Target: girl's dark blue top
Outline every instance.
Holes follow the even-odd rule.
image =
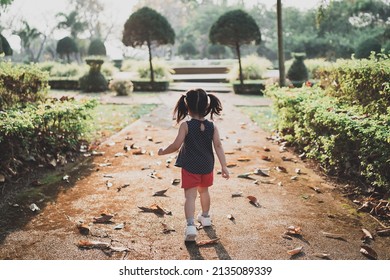
[[[188,133],[185,138],[184,142],[181,148],[175,165],[183,168],[187,171],[191,173],[198,174],[207,174],[213,171],[214,167],[214,156],[213,152],[212,143],[214,131],[214,124],[207,120],[202,121],[194,119],[189,120],[191,121],[187,121],[188,129]],[[201,126],[202,122],[204,125],[204,131],[201,130]]]

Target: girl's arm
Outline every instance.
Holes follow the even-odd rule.
[[[180,149],[181,146],[188,132],[188,126],[186,122],[184,122],[180,125],[179,130],[177,136],[173,143],[172,143],[166,148],[160,148],[158,151],[158,155],[163,155],[172,153]]]
[[[213,140],[214,148],[216,152],[218,158],[221,165],[222,173],[222,177],[228,179],[229,179],[229,172],[227,166],[224,150],[222,144],[217,127],[214,124],[214,131]]]

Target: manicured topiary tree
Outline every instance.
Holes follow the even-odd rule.
[[[143,7],[131,15],[124,25],[123,37],[122,41],[125,46],[140,47],[146,44],[148,48],[149,54],[150,76],[151,82],[154,82],[154,77],[151,48],[152,44],[161,45],[170,44],[174,44],[175,39],[175,35],[174,31],[166,18],[154,10],[148,7]]]
[[[107,55],[106,48],[103,42],[99,39],[96,39],[92,40],[89,46],[88,51],[88,55],[105,56]]]
[[[0,54],[4,54],[6,56],[11,56],[13,53],[13,51],[5,37],[0,34]]]
[[[258,26],[254,19],[247,13],[241,10],[234,10],[226,13],[221,16],[212,26],[209,33],[209,38],[211,43],[215,44],[219,43],[220,44],[229,46],[235,49],[238,58],[239,66],[239,70],[240,84],[243,85],[243,76],[242,72],[241,59],[240,46],[244,44],[248,44],[254,42],[259,45],[261,41],[261,34]]]
[[[293,83],[293,85],[298,87],[302,85],[304,82],[308,80],[308,72],[307,68],[304,63],[304,60],[306,56],[305,53],[294,53],[292,54],[294,58],[293,62],[288,70],[287,74],[287,78]]]
[[[76,43],[72,38],[68,37],[64,37],[58,41],[56,51],[61,57],[66,56],[67,58],[67,62],[70,63],[70,56],[72,53],[76,53],[78,52],[78,48]]]

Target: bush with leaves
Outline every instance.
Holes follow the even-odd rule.
[[[242,58],[242,72],[244,80],[259,80],[263,78],[265,73],[268,69],[272,68],[272,62],[265,58],[254,55],[250,55]],[[239,80],[239,65],[236,63],[229,71],[228,75],[230,82],[235,82],[233,81]]]
[[[311,88],[304,87],[303,89],[269,89],[268,94],[273,96],[275,100],[274,104],[278,117],[278,130],[288,142],[292,143],[300,152],[305,152],[308,157],[318,160],[324,170],[329,174],[355,179],[359,179],[365,183],[378,187],[390,189],[390,161],[390,108],[386,114],[370,116],[363,113],[361,106],[351,106],[341,103],[336,99],[327,95],[319,87]]]
[[[77,152],[78,146],[87,128],[86,122],[89,116],[89,110],[96,106],[96,101],[92,100],[83,102],[79,102],[72,99],[62,98],[61,100],[53,99],[48,99],[45,103],[27,104],[22,108],[18,106],[0,113],[0,148],[3,152],[0,155],[0,171],[7,173],[8,167],[17,172],[18,167],[22,167],[26,161],[33,161],[39,164],[45,164],[61,158],[66,158],[67,153]]]
[[[134,87],[132,82],[130,80],[122,79],[114,79],[109,81],[109,89],[116,92],[118,96],[126,96],[130,95],[133,91]]]
[[[306,65],[304,64],[304,60],[306,56],[304,53],[294,53],[293,55],[294,59],[289,69],[288,69],[286,77],[292,82],[294,86],[301,86],[304,82],[308,80],[309,74]]]
[[[88,51],[88,55],[105,56],[107,55],[106,48],[102,40],[98,39],[93,39],[95,40],[92,40],[89,46]]]
[[[48,88],[47,73],[34,66],[24,65],[14,65],[11,63],[4,63],[0,63],[0,110],[4,110],[18,104],[22,104],[44,100],[47,94]]]
[[[380,55],[372,55],[370,59],[365,59],[359,60],[355,59],[351,60],[340,60],[330,66],[322,68],[317,72],[320,79],[320,85],[325,89],[327,94],[340,100],[340,102],[347,103],[351,105],[361,105],[365,113],[376,114],[378,113],[385,114],[390,106],[390,56],[382,54]]]

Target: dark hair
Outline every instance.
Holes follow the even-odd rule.
[[[212,94],[207,94],[203,89],[197,88],[199,89],[193,89],[188,91],[183,95],[181,96],[176,105],[174,111],[174,115],[176,115],[176,122],[178,123],[185,118],[189,110],[194,113],[204,117],[211,113],[211,120],[214,114],[219,115],[222,110],[222,106],[220,100],[216,96]],[[210,103],[208,103],[208,98],[210,99]]]

